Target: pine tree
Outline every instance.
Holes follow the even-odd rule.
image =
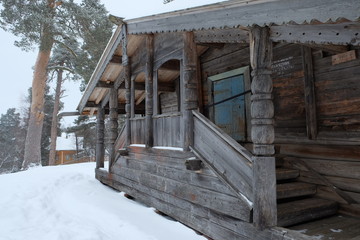
[[[11,108],[7,110],[6,114],[2,114],[0,118],[0,173],[9,172],[14,172],[19,171],[22,162],[23,156],[23,146],[26,133],[26,130],[22,124],[21,117],[19,113],[17,113],[15,108]]]
[[[81,42],[86,46],[95,37],[88,33],[92,28],[96,28],[99,21],[105,21],[99,12],[104,12],[104,6],[97,0],[83,0],[81,4],[77,4],[72,0],[65,1],[47,0],[35,0],[31,1],[23,0],[0,0],[2,7],[0,14],[0,25],[3,29],[11,32],[21,39],[14,44],[24,50],[28,50],[38,46],[38,54],[34,69],[34,73],[32,85],[32,95],[31,108],[26,139],[23,167],[25,169],[32,164],[37,165],[41,163],[41,136],[44,118],[44,96],[48,71],[47,67],[49,62],[52,49],[54,45],[62,45],[66,47],[65,41],[70,39]],[[93,50],[84,48],[88,52]],[[85,71],[86,66],[81,69]],[[88,55],[84,51],[82,54]]]

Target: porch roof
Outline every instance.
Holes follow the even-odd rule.
[[[246,32],[250,26],[256,25],[265,26],[279,26],[279,29],[272,29],[272,41],[280,41],[299,42],[304,41],[325,44],[360,44],[360,34],[352,37],[336,39],[320,37],[315,35],[306,38],[296,37],[288,40],[285,35],[292,34],[287,32],[289,27],[294,31],[302,31],[301,26],[314,26],[325,30],[337,22],[341,29],[346,27],[340,24],[350,22],[357,22],[353,31],[359,31],[360,11],[360,0],[301,0],[233,0],[224,2],[156,15],[127,20],[128,47],[127,51],[130,58],[135,53],[139,46],[143,46],[145,39],[144,34],[171,32],[194,31],[235,28],[240,29]],[[103,107],[108,103],[109,95],[109,88],[119,83],[119,105],[125,105],[125,90],[121,82],[123,69],[122,65],[121,26],[118,26],[110,40],[93,74],[78,106],[78,111],[82,114],[94,114],[99,106]],[[136,91],[135,101],[140,100],[144,97],[144,88]],[[283,36],[278,36],[277,30],[282,31]],[[282,25],[288,29],[283,30]]]

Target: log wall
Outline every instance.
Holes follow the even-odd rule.
[[[359,187],[360,179],[360,156],[359,152],[360,138],[360,51],[354,48],[356,59],[348,59],[341,63],[332,62],[336,55],[319,46],[310,50],[312,54],[313,84],[315,99],[314,114],[316,133],[315,137],[308,136],[307,126],[309,103],[305,101],[305,79],[308,69],[305,68],[303,46],[296,44],[276,44],[273,50],[272,76],[273,82],[273,98],[275,110],[275,139],[276,147],[288,166],[302,169],[301,180],[319,184],[318,195],[325,198],[334,199],[343,204],[349,203],[335,193],[322,181],[318,179],[298,163],[303,160],[310,168],[325,177],[329,182],[349,196],[353,203],[360,203],[360,191]],[[226,44],[221,47],[211,48],[200,57],[202,71],[203,101],[205,105],[211,102],[211,91],[207,78],[213,75],[249,65],[249,54],[248,49],[240,44]],[[209,116],[205,108],[204,114]]]
[[[306,120],[305,111],[303,75],[301,71],[301,63],[294,59],[294,64],[297,63],[287,79],[274,79],[274,91],[277,145],[279,152],[284,158],[286,166],[301,169],[301,181],[319,184],[317,194],[321,197],[335,200],[343,204],[360,204],[360,190],[359,186],[360,180],[360,156],[359,152],[360,138],[360,110],[359,106],[360,100],[360,67],[359,50],[355,51],[357,58],[346,60],[342,63],[333,62],[337,55],[313,50],[314,87],[316,102],[316,112],[317,136],[311,140],[306,137]],[[293,55],[300,56],[294,45],[291,45]],[[319,173],[323,178],[317,176],[314,172]],[[337,190],[333,191],[335,186]]]
[[[129,148],[129,155],[120,157],[114,164],[110,174],[102,169],[96,169],[96,178],[105,184],[124,192],[135,198],[135,200],[151,206],[200,232],[203,232],[213,239],[290,239],[305,239],[297,233],[287,230],[285,232],[280,228],[268,229],[264,231],[257,230],[251,222],[251,211],[243,208],[241,203],[236,195],[219,180],[211,170],[204,166],[201,172],[196,172],[185,169],[185,160],[195,156],[189,152],[169,150],[163,150],[154,148],[150,149],[133,146]]]

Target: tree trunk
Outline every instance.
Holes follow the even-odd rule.
[[[49,163],[50,166],[55,165],[56,157],[56,144],[57,136],[58,118],[57,114],[58,116],[60,106],[60,102],[61,92],[63,80],[63,70],[61,69],[57,71],[57,79],[55,95],[54,106],[52,117],[51,134],[50,144]]]
[[[41,165],[41,137],[43,124],[44,114],[43,110],[44,108],[44,95],[47,77],[47,67],[50,57],[51,47],[47,50],[43,50],[43,47],[39,50],[35,67],[32,85],[32,100],[27,134],[25,144],[25,149],[24,160],[22,166],[23,169],[28,169],[32,165]]]

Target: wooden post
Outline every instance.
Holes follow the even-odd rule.
[[[272,43],[270,39],[269,28],[265,27],[254,26],[251,30],[250,37],[250,58],[252,69],[252,80],[251,89],[252,93],[251,100],[251,122],[252,126],[251,133],[251,137],[253,144],[253,174],[254,178],[253,187],[254,196],[253,215],[253,220],[256,227],[262,229],[267,227],[276,226],[277,222],[276,184],[274,150],[274,122],[273,118],[274,114],[274,107],[272,99],[272,95],[273,85],[271,77],[272,47]]]
[[[146,76],[146,87],[145,85],[146,91],[146,119],[145,126],[146,124],[145,137],[145,143],[146,147],[152,147],[153,145],[153,123],[152,119],[153,115],[153,72],[154,50],[154,42],[153,35],[147,35],[146,38],[146,47],[147,51],[146,66],[145,72]]]
[[[317,133],[317,127],[316,104],[315,90],[314,81],[313,63],[312,58],[312,52],[310,47],[302,46],[302,53],[304,73],[304,89],[305,99],[306,119],[307,135],[309,139],[316,139]]]
[[[115,142],[118,136],[118,90],[113,88],[110,89],[110,94],[109,105],[110,109],[109,116],[110,116],[109,127],[110,132],[109,133],[109,150],[110,154],[109,159],[109,173],[111,167],[115,160],[116,151],[115,146]]]
[[[158,71],[155,69],[153,73],[153,116],[155,116],[159,114],[159,109],[158,92]]]
[[[183,108],[182,110],[183,116],[183,149],[188,152],[189,147],[193,145],[193,119],[192,110],[197,109],[198,107],[198,94],[197,87],[198,89],[197,71],[197,53],[196,44],[194,40],[194,36],[193,32],[186,32],[183,34],[184,38],[183,65],[181,72],[182,82],[181,86],[182,90],[181,100]]]
[[[104,120],[105,116],[104,109],[100,107],[99,107],[97,111],[97,134],[96,153],[96,169],[103,168],[104,166],[104,156],[105,152],[104,145]]]
[[[131,84],[131,79],[130,62],[127,53],[127,28],[125,22],[122,26],[122,61],[124,72],[125,89],[126,89],[125,97],[126,101],[125,107],[126,117],[125,121],[126,127],[126,140],[125,147],[129,146],[131,143],[131,125],[130,121],[131,113],[131,88],[130,90]]]

